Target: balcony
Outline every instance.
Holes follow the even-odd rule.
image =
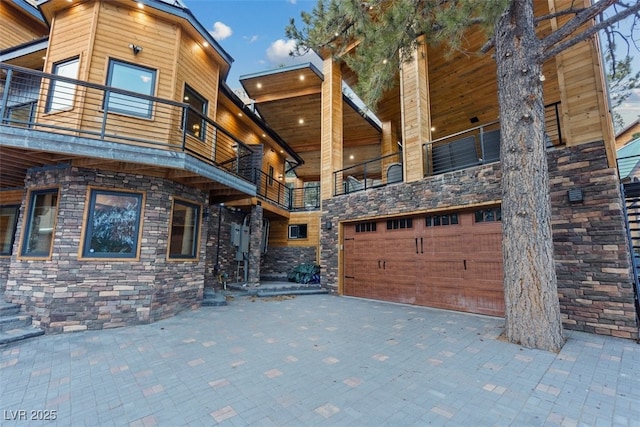
[[[253,176],[252,181],[256,186],[256,192],[258,196],[280,207],[290,211],[311,210],[316,210],[320,208],[320,185],[308,185],[301,188],[292,188],[283,183],[278,179],[269,175],[258,169],[253,169]]]
[[[389,155],[383,156],[333,172],[333,192],[334,196],[367,190],[367,189],[376,188],[403,181],[402,153],[398,152]]]
[[[431,176],[464,169],[471,167],[495,162],[500,160],[500,123],[497,121],[475,127],[431,141],[423,144],[423,153],[425,176]],[[561,133],[559,103],[555,103],[545,106],[546,140],[547,148],[562,144],[562,131]]]
[[[0,64],[0,125],[3,156],[12,154],[17,158],[23,148],[40,154],[24,156],[32,159],[39,155],[38,161],[30,163],[26,161],[12,172],[3,163],[0,186],[21,186],[24,176],[19,176],[26,168],[39,164],[55,164],[56,158],[83,162],[87,159],[99,159],[85,163],[116,162],[130,164],[133,170],[137,169],[135,165],[146,165],[142,168],[162,170],[164,176],[181,181],[199,183],[203,189],[225,188],[253,195],[255,190],[251,174],[244,173],[253,163],[254,151],[214,121],[184,103],[153,97],[5,64]]]

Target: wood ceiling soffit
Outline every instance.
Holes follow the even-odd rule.
[[[321,93],[321,87],[320,86],[316,87],[313,87],[296,90],[265,95],[252,98],[256,104],[287,99],[290,99],[305,96],[319,94]]]

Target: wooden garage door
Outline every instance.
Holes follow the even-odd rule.
[[[491,208],[468,212],[446,213],[355,224],[345,225],[344,258],[344,294],[354,296],[500,316],[504,315],[504,303],[501,240],[500,208]]]

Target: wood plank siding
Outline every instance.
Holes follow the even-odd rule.
[[[41,38],[48,35],[49,31],[45,25],[26,13],[16,8],[12,2],[4,0],[0,2],[0,21],[3,25],[0,25],[0,50],[2,50]]]
[[[270,229],[268,245],[276,247],[306,247],[319,245],[320,227],[320,223],[321,211],[310,211],[308,212],[291,212],[289,220],[283,219],[272,219],[270,223]],[[299,224],[307,224],[307,238],[299,239],[288,239],[288,225],[296,225]]]

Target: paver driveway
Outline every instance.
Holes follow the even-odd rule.
[[[500,341],[503,319],[327,295],[315,295],[292,298],[237,298],[225,307],[204,307],[150,325],[40,337],[1,349],[0,372],[2,425],[143,426],[215,425],[300,426],[509,425],[520,426],[557,425],[640,426],[640,347],[637,342],[568,331],[568,342],[559,354],[527,349]],[[49,416],[53,421],[30,420]]]

